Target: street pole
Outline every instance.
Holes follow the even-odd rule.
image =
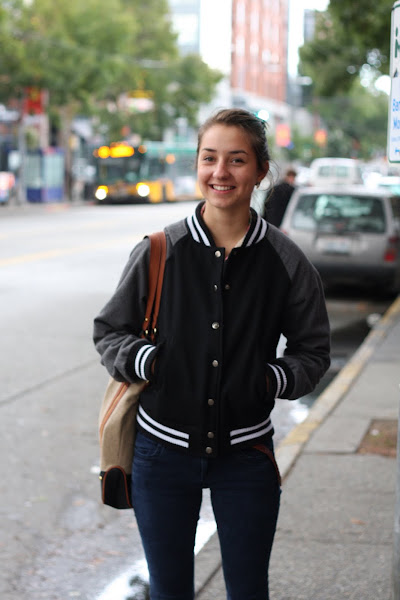
[[[395,511],[394,528],[393,556],[392,573],[392,600],[400,600],[400,418],[398,424],[397,449],[397,463],[396,492]],[[400,391],[400,384],[399,389]]]
[[[389,101],[387,143],[387,154],[389,163],[400,163],[400,121],[399,117],[400,113],[400,1],[396,0],[393,5],[391,13],[390,44],[390,66],[391,88]],[[392,575],[392,600],[400,600],[400,420],[399,418],[397,442],[396,494],[395,507],[394,529],[393,552]]]
[[[18,171],[17,192],[17,202],[21,205],[26,203],[25,175],[26,149],[25,117],[23,111],[22,105],[20,115],[18,130],[18,141],[19,163]]]

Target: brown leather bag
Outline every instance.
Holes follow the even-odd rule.
[[[101,496],[103,503],[118,509],[132,508],[131,495],[131,472],[134,449],[135,437],[136,416],[140,394],[148,382],[142,381],[135,383],[122,383],[110,378],[101,406],[99,419]],[[151,246],[149,272],[149,288],[146,311],[142,329],[142,337],[154,342],[157,331],[157,323],[162,287],[166,254],[166,240],[164,231],[149,235]]]

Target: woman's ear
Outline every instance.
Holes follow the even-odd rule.
[[[269,171],[269,161],[266,161],[265,164],[264,168],[259,171],[259,176],[257,182],[258,184],[261,183],[262,179],[264,179],[268,173]]]

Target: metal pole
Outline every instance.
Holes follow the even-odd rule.
[[[26,144],[25,119],[22,108],[21,106],[21,111],[18,130],[18,144],[19,158],[20,162],[18,170],[17,198],[17,202],[21,205],[26,203],[25,173],[26,151]]]
[[[400,600],[400,420],[399,418],[397,444],[397,461],[396,494],[395,510],[394,529],[393,558],[392,573],[392,600]]]

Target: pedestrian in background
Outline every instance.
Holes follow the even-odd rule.
[[[265,201],[263,216],[268,222],[280,228],[280,226],[288,204],[293,192],[295,188],[295,181],[297,173],[292,167],[286,170],[283,180],[269,190],[268,190]]]
[[[167,255],[158,325],[159,337],[154,346],[139,336],[146,304],[149,239],[145,239],[134,248],[114,295],[95,320],[94,341],[108,371],[116,380],[132,382],[145,378],[149,381],[140,398],[132,473],[133,505],[148,565],[151,600],[194,600],[194,544],[203,488],[209,488],[219,536],[228,600],[268,600],[268,567],[280,502],[280,479],[273,448],[273,427],[270,417],[276,398],[296,399],[312,391],[329,366],[329,326],[322,286],[317,272],[297,246],[250,208],[251,193],[269,171],[269,153],[264,122],[243,109],[226,109],[209,118],[199,130],[197,160],[198,183],[205,199],[187,219],[166,227]],[[276,350],[281,333],[288,339],[285,355],[277,359]]]

